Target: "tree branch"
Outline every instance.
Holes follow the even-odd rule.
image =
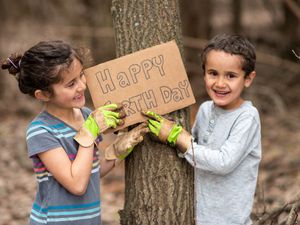
[[[292,50],[293,54],[299,59],[300,59],[300,55],[299,57],[294,50]]]
[[[300,19],[300,8],[295,1],[291,0],[284,0],[284,2],[291,12],[296,16],[299,21]]]
[[[281,213],[285,212],[288,210],[290,210],[290,214],[287,220],[287,221],[286,225],[294,225],[298,215],[297,210],[299,209],[300,205],[300,193],[298,193],[295,198],[290,201],[289,202],[282,205],[273,209],[269,212],[267,212],[260,217],[254,224],[255,225],[265,225],[268,220],[272,220],[279,217]]]

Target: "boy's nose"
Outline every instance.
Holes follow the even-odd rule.
[[[225,85],[225,81],[223,77],[218,77],[217,82],[216,80],[216,85],[219,87],[224,87]]]

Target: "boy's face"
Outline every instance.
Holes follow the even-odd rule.
[[[250,86],[255,76],[255,72],[254,71],[245,78],[245,71],[242,70],[242,60],[241,56],[235,55],[230,54],[223,51],[211,50],[207,55],[205,67],[205,74],[204,79],[206,87],[206,91],[215,104],[220,107],[227,110],[231,110],[237,108],[245,101],[241,98],[241,94],[244,88]]]

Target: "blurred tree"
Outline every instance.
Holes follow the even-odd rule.
[[[84,10],[82,16],[83,25],[89,27],[89,34],[87,38],[89,39],[90,47],[92,49],[91,53],[93,54],[93,58],[98,64],[100,58],[102,62],[103,61],[110,60],[116,56],[111,54],[114,53],[111,49],[114,48],[113,37],[109,43],[107,39],[105,40],[97,35],[97,33],[101,27],[111,27],[112,23],[110,13],[111,0],[103,0],[99,1],[95,0],[80,0],[81,5]],[[106,44],[102,43],[106,40]],[[98,13],[100,9],[101,13]],[[79,38],[81,38],[80,36],[79,34]]]
[[[124,209],[120,211],[121,225],[155,225],[170,224],[174,225],[179,224],[194,224],[194,211],[193,203],[194,195],[193,180],[194,174],[193,169],[185,160],[178,157],[174,149],[167,146],[150,140],[147,136],[141,145],[137,146],[134,152],[127,159],[125,163],[125,202]],[[121,56],[155,45],[175,39],[177,41],[182,54],[182,38],[180,25],[181,25],[178,2],[177,0],[160,0],[156,1],[148,0],[113,0],[111,9],[114,25],[117,56]],[[187,109],[174,112],[170,116],[189,130],[189,118]]]
[[[232,4],[232,8],[233,22],[232,20],[233,31],[234,33],[239,34],[241,31],[241,24],[242,8],[242,1],[238,0],[233,0]]]
[[[282,32],[284,35],[284,40],[281,46],[281,55],[284,57],[289,58],[295,60],[295,58],[290,49],[294,49],[295,51],[299,51],[300,29],[299,23],[300,19],[300,1],[298,0],[294,1],[288,0],[284,0],[283,3],[284,18],[284,22],[282,26]]]
[[[181,1],[181,13],[183,33],[185,35],[192,37],[204,39],[208,39],[210,36],[212,28],[211,24],[207,21],[210,21],[212,10],[212,1],[208,0],[183,0],[185,1]]]

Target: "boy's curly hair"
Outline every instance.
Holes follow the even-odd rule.
[[[219,51],[223,51],[230,54],[242,56],[242,70],[245,71],[245,76],[248,76],[251,72],[255,70],[256,55],[254,46],[245,38],[244,37],[239,35],[219,34],[210,40],[204,49],[201,55],[202,67],[204,71],[208,53],[213,50]]]

